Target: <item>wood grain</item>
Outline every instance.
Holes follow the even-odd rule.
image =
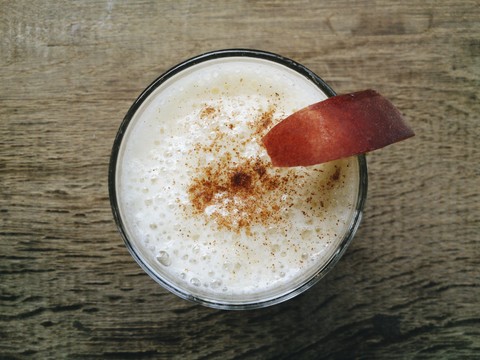
[[[0,358],[137,359],[163,358],[308,359],[396,358],[475,359],[480,355],[480,200],[479,171],[480,7],[478,1],[443,0],[434,2],[370,0],[325,2],[297,1],[46,1],[36,2],[0,0],[0,190]],[[282,54],[306,65],[341,93],[369,88],[376,89],[399,107],[417,134],[415,138],[369,155],[370,185],[364,220],[353,243],[335,269],[315,287],[295,299],[267,309],[239,312],[211,310],[179,299],[156,285],[133,261],[122,242],[111,216],[106,180],[111,146],[120,122],[132,102],[147,85],[168,68],[185,59],[206,51],[234,47],[258,48]]]

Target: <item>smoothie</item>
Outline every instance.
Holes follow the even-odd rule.
[[[329,94],[310,78],[279,61],[265,57],[233,53],[226,57],[211,56],[174,71],[147,90],[128,114],[116,141],[117,148],[112,158],[111,179],[114,214],[131,253],[144,269],[158,282],[181,297],[219,308],[244,308],[264,306],[284,300],[302,291],[318,279],[338,258],[353,235],[359,222],[363,201],[366,171],[362,157],[353,157],[309,167],[273,168],[261,140],[269,129],[290,114],[308,105],[325,99]]]

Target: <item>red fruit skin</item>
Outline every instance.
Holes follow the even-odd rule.
[[[372,151],[413,136],[414,132],[405,122],[400,113],[391,102],[373,90],[366,90],[358,92],[335,96],[309,106],[292,114],[271,129],[262,139],[274,166],[280,167],[309,166]]]

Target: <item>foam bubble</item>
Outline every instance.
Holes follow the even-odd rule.
[[[170,266],[172,262],[170,257],[168,253],[165,251],[160,251],[157,256],[156,258],[158,262],[165,266]]]
[[[194,277],[190,279],[190,283],[194,286],[199,287],[201,285],[201,281],[198,278]]]
[[[210,287],[213,289],[217,289],[221,287],[222,285],[222,281],[219,279],[215,279],[210,282]]]

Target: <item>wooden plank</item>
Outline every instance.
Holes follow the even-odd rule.
[[[27,2],[0,1],[0,192],[0,358],[366,358],[475,358],[480,351],[480,255],[479,168],[480,8],[477,1],[444,0],[431,3],[412,1],[338,1],[334,2],[288,1],[128,1]],[[354,241],[335,269],[310,291],[289,302],[266,309],[243,312],[218,311],[185,302],[157,286],[131,259],[113,223],[108,197],[107,176],[111,146],[121,120],[135,98],[157,76],[180,61],[206,51],[234,47],[260,48],[290,57],[314,70],[340,93],[373,88],[393,100],[418,134],[415,138],[369,155],[370,185],[364,220]]]

